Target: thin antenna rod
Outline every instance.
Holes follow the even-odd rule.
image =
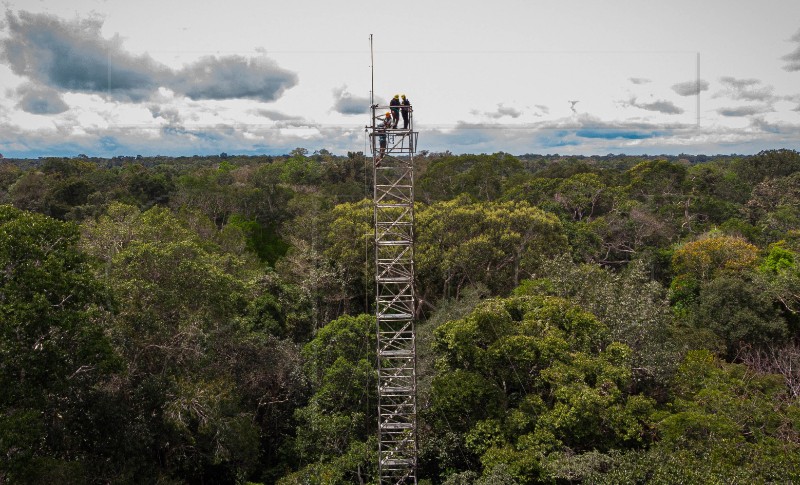
[[[371,71],[371,77],[370,104],[372,107],[375,103],[374,102],[374,65],[373,42],[373,34],[370,34],[369,38],[370,40],[370,47],[371,65],[370,63]]]
[[[700,109],[700,93],[701,89],[700,82],[701,84],[700,75],[700,52],[698,51],[696,55],[696,100],[697,108],[696,106],[697,114],[697,127],[700,127],[701,118]]]

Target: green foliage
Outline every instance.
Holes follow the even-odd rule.
[[[479,421],[488,417],[496,416],[502,407],[502,395],[493,383],[479,374],[460,369],[456,369],[450,372],[441,373],[435,377],[431,387],[431,402],[429,411],[435,426],[463,433],[469,430]]]
[[[18,178],[9,188],[9,194],[10,200],[14,206],[20,209],[39,212],[43,212],[47,190],[46,181],[46,176],[43,172],[30,170],[26,172]]]
[[[689,313],[693,304],[696,302],[700,292],[700,284],[697,279],[687,274],[681,274],[672,279],[669,290],[670,298],[676,316],[681,319],[685,319],[689,317]]]
[[[247,249],[255,253],[261,261],[272,265],[287,252],[289,245],[276,234],[274,228],[269,228],[262,226],[257,220],[247,220],[238,215],[232,215],[228,221],[228,225],[239,228],[244,232],[246,239]]]
[[[9,197],[8,192],[10,187],[18,178],[21,170],[15,165],[4,160],[0,159],[0,203],[5,204],[9,203]]]
[[[680,359],[680,350],[670,309],[664,290],[658,283],[650,280],[643,263],[634,262],[623,272],[614,272],[589,264],[577,265],[563,258],[556,258],[545,263],[542,268],[544,278],[525,281],[515,291],[515,295],[552,295],[567,299],[594,315],[607,326],[612,340],[628,345],[632,351],[631,360],[634,370],[633,379],[637,386],[664,388],[668,383]]]
[[[797,441],[786,434],[793,425],[794,404],[785,399],[785,390],[777,376],[754,373],[741,365],[721,363],[706,351],[689,352],[680,368],[675,383],[675,399],[668,408],[660,412],[655,427],[661,440],[647,450],[608,456],[606,465],[586,477],[593,483],[647,482],[652,483],[765,483],[797,480],[800,475],[800,462]]]
[[[557,212],[559,208],[559,204],[553,199],[561,180],[557,178],[532,177],[508,188],[505,192],[501,200],[527,201],[531,206],[536,206],[548,212]]]
[[[714,161],[707,163],[694,165],[687,170],[687,181],[693,194],[698,197],[708,197],[720,201],[725,201],[729,203],[740,204],[746,202],[749,191],[749,187],[739,176],[736,171],[732,169],[731,164],[726,164],[719,162]]]
[[[560,183],[555,194],[555,200],[562,205],[563,208],[573,220],[579,221],[585,218],[589,219],[601,213],[607,188],[598,175],[591,173],[584,173],[574,175]]]
[[[371,201],[365,199],[358,202],[337,204],[331,211],[332,219],[325,238],[326,246],[324,254],[331,262],[340,283],[340,290],[336,297],[341,302],[343,313],[350,313],[359,306],[353,300],[357,299],[362,301],[367,288],[372,289],[375,269],[374,256],[373,206]],[[365,301],[361,308],[368,308]]]
[[[795,267],[795,254],[784,247],[784,243],[778,243],[771,246],[768,254],[763,261],[759,268],[762,272],[775,275],[783,271],[790,270]]]
[[[287,338],[297,342],[306,342],[310,337],[312,330],[311,304],[297,287],[283,282],[275,272],[266,272],[265,274],[250,281],[248,291],[250,298],[244,318],[244,324],[250,331],[274,336],[280,338]]]
[[[595,219],[588,223],[576,222],[570,241],[575,259],[579,261],[599,263],[605,265],[619,266],[628,262],[633,258],[649,249],[667,245],[675,238],[677,229],[672,222],[673,216],[666,217],[657,213],[655,209],[637,201],[626,200],[620,203],[610,212]]]
[[[431,385],[430,407],[424,413],[425,420],[436,429],[445,428],[460,435],[464,445],[478,455],[487,474],[500,465],[508,466],[508,474],[520,483],[534,483],[538,477],[543,478],[542,464],[548,454],[563,448],[584,451],[594,449],[639,446],[647,441],[649,417],[654,409],[654,402],[645,396],[628,394],[632,381],[630,365],[631,350],[625,344],[609,342],[607,328],[592,315],[559,298],[519,296],[507,299],[486,300],[465,318],[447,323],[436,329],[434,348],[438,351],[440,372]]]
[[[448,155],[432,161],[419,180],[420,198],[429,204],[436,201],[450,200],[462,194],[467,194],[476,200],[485,201],[492,201],[498,198],[510,178],[521,171],[522,167],[517,159],[507,154],[499,153],[492,155],[466,155],[458,156]]]
[[[766,244],[785,239],[787,234],[796,229],[800,220],[799,208],[800,210],[800,190],[797,186],[800,182],[800,171],[784,177],[767,178],[753,187],[750,198],[742,208],[742,212],[746,217],[748,222],[758,230],[759,241]]]
[[[420,477],[426,483],[780,483],[798,481],[796,382],[793,345],[800,323],[798,153],[775,149],[749,157],[657,156],[462,155],[422,153],[416,159],[416,290],[421,318],[417,326]],[[376,477],[374,319],[348,316],[372,306],[372,225],[371,166],[360,152],[342,156],[299,148],[284,156],[138,157],[6,160],[0,165],[0,203],[79,223],[81,228],[3,207],[5,239],[0,246],[0,406],[0,483],[374,483]],[[700,348],[747,363],[746,369],[693,353],[678,369],[687,350]]]
[[[279,435],[288,431],[285,421],[272,421],[279,416],[288,421],[303,389],[299,358],[294,348],[281,343],[267,332],[286,336],[309,326],[298,323],[290,305],[281,305],[282,292],[267,293],[278,285],[258,279],[247,285],[248,263],[198,235],[197,229],[215,235],[215,226],[195,213],[186,212],[179,217],[164,208],[153,208],[143,213],[130,206],[111,204],[108,214],[84,226],[85,248],[104,263],[102,274],[113,292],[116,316],[110,335],[127,364],[116,399],[132,394],[134,401],[113,401],[108,404],[125,423],[126,433],[137,438],[130,450],[114,450],[142,456],[157,448],[165,455],[159,464],[128,463],[128,473],[144,476],[200,477],[226,482],[255,470],[265,451],[276,453],[282,442]],[[267,314],[277,323],[271,327],[262,315]]]
[[[742,239],[716,234],[711,234],[694,241],[686,243],[674,252],[672,262],[675,275],[670,287],[671,298],[676,314],[681,320],[706,333],[701,339],[701,345],[712,350],[722,348],[728,357],[733,357],[742,345],[761,347],[782,342],[787,336],[787,324],[775,307],[772,295],[764,291],[767,284],[752,272],[757,267],[758,248]],[[774,265],[781,260],[777,249],[772,259],[766,258]],[[694,335],[700,337],[703,333]]]
[[[739,178],[745,181],[752,186],[761,182],[766,178],[774,178],[787,176],[800,171],[800,155],[797,151],[785,149],[777,150],[765,150],[752,157],[738,159],[732,164],[732,168]]]
[[[762,239],[762,231],[757,227],[739,217],[732,217],[724,222],[719,226],[721,232],[727,235],[743,238],[750,241],[758,241]]]
[[[472,203],[465,195],[453,200],[421,207],[417,213],[418,237],[416,249],[417,269],[422,287],[430,291],[439,290],[439,294],[447,296],[457,296],[463,287],[479,283],[484,284],[496,293],[507,293],[523,278],[532,272],[541,258],[555,254],[564,249],[566,243],[560,224],[555,217],[523,202],[496,202]]]
[[[373,437],[364,442],[355,442],[344,452],[339,454],[330,461],[313,463],[296,472],[288,474],[276,482],[279,485],[303,485],[311,483],[323,485],[341,485],[355,483],[369,483],[372,478],[377,476],[377,440]]]
[[[326,374],[330,371],[330,367],[337,361],[350,362],[354,365],[362,361],[370,361],[373,357],[373,352],[376,337],[374,323],[374,317],[367,315],[354,316],[344,316],[331,322],[318,331],[314,339],[303,347],[302,353],[306,362],[306,371],[310,378],[313,387],[317,389],[323,385],[326,380]],[[366,387],[352,382],[348,387],[356,385],[362,388]]]
[[[169,172],[158,172],[152,171],[139,164],[133,164],[123,169],[122,178],[128,192],[139,207],[146,208],[158,203],[163,203],[168,202],[170,195],[175,189],[175,185]]]
[[[319,162],[302,154],[297,153],[291,158],[287,160],[283,165],[280,177],[282,182],[292,185],[313,185],[319,183],[322,177],[322,168]]]
[[[361,475],[374,466],[375,462],[369,462],[376,452],[375,443],[368,438],[374,429],[366,424],[376,421],[375,413],[377,381],[373,352],[376,344],[374,316],[361,315],[357,317],[345,316],[331,322],[320,330],[312,341],[303,347],[302,353],[305,363],[305,372],[311,385],[312,395],[307,406],[297,409],[294,418],[298,421],[297,434],[291,445],[291,452],[304,468],[279,483],[293,483],[313,477],[321,483],[343,483],[344,477]]]
[[[672,202],[675,195],[679,195],[687,173],[686,167],[663,160],[644,161],[627,171],[625,175],[629,182],[627,188],[629,194],[636,199],[657,206],[668,206]]]
[[[800,269],[797,265],[797,252],[786,248],[785,240],[770,246],[769,252],[759,267],[761,277],[758,281],[767,289],[770,297],[779,302],[792,322],[796,322],[795,318],[800,312]]]
[[[729,357],[732,357],[741,345],[748,344],[758,347],[763,347],[783,341],[787,335],[786,323],[774,306],[771,297],[751,282],[743,279],[729,276],[720,276],[700,287],[700,294],[689,318],[695,327],[710,329],[724,341]]]
[[[74,225],[62,223],[45,216],[26,212],[7,206],[0,206],[0,367],[0,450],[4,457],[0,479],[29,484],[38,480],[55,479],[73,483],[82,481],[86,470],[99,464],[102,440],[111,437],[110,429],[92,430],[92,414],[105,382],[118,367],[119,361],[105,334],[108,316],[105,291],[92,274],[86,258],[77,248],[78,232]]]

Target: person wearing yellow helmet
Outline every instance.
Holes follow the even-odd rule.
[[[390,107],[393,120],[393,124],[392,128],[397,128],[399,120],[400,114],[400,95],[396,94],[390,102]]]
[[[401,105],[401,111],[404,124],[403,129],[408,129],[411,111],[411,104],[409,100],[404,93],[401,96],[402,100]]]

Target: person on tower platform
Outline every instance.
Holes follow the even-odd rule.
[[[391,127],[396,129],[399,121],[400,113],[400,97],[397,93],[390,102],[390,108],[393,121],[393,126]]]
[[[387,130],[393,126],[392,114],[387,111],[383,117],[376,117],[377,122],[376,132],[378,133],[380,152],[379,150],[379,155],[375,163],[375,167],[378,167],[385,155],[387,144]]]
[[[402,100],[401,105],[401,112],[404,124],[403,129],[408,129],[409,125],[411,104],[408,98],[407,100],[405,93],[401,95]]]

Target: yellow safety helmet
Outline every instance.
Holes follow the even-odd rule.
[[[399,97],[399,95],[397,94],[393,97],[396,99],[400,98]]]
[[[407,97],[405,96],[407,95],[403,94],[400,96],[404,99]]]

